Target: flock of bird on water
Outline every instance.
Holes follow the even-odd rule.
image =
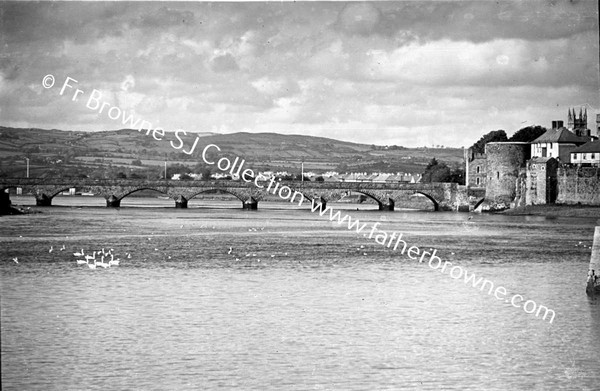
[[[77,265],[87,265],[91,269],[95,269],[99,266],[103,268],[109,268],[112,266],[120,266],[120,258],[115,258],[113,253],[114,249],[110,249],[106,251],[103,247],[101,250],[93,251],[91,255],[84,253],[84,248],[80,251],[73,253],[73,257],[82,257],[85,259],[76,259]],[[12,260],[17,264],[19,264],[18,257],[14,257]],[[131,254],[127,252],[126,256],[129,260],[131,258]],[[49,253],[53,252],[54,248],[53,246],[50,246]],[[59,250],[63,251],[67,248],[63,245]],[[97,255],[101,257],[99,261],[96,257]],[[110,260],[107,258],[110,257]]]

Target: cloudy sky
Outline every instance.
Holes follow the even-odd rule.
[[[505,129],[509,135],[521,127],[533,124],[549,126],[553,119],[566,120],[568,107],[588,107],[588,127],[594,130],[596,113],[600,113],[598,53],[598,8],[596,0],[476,1],[308,2],[194,3],[188,2],[0,3],[0,125],[94,131],[123,128],[120,122],[86,107],[85,100],[71,101],[71,92],[58,95],[65,76],[75,78],[86,99],[94,88],[102,92],[102,101],[168,130],[231,133],[240,131],[314,135],[372,144],[468,146],[489,130]],[[41,85],[44,75],[55,75],[55,87],[47,89]]]

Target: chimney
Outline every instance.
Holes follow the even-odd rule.
[[[556,130],[563,127],[564,122],[561,120],[554,120],[556,121],[552,121],[552,129],[555,130]]]

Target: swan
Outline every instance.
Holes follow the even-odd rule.
[[[95,260],[96,254],[98,252],[94,251],[92,256],[88,255],[85,255],[86,260]]]
[[[61,248],[60,247],[60,251],[64,251],[66,248],[64,244],[63,244]]]
[[[96,269],[96,261],[94,257],[93,261],[94,259],[94,263],[92,264],[89,263],[89,260],[86,261],[87,264],[90,269]]]
[[[49,252],[50,254],[53,250],[53,246],[51,246],[49,250]]]
[[[12,260],[16,263],[18,264],[19,262],[18,263],[18,258],[16,257],[15,256]]]
[[[78,252],[72,254],[75,256],[84,256],[84,251],[85,250],[81,249],[81,252]]]
[[[230,247],[228,253],[229,254],[233,253],[232,252],[232,247]]]
[[[104,260],[104,256],[101,256],[101,261],[96,263],[98,265],[104,268],[106,268],[110,267],[110,264],[109,263],[105,263]]]
[[[108,263],[109,266],[113,265],[118,266],[120,262],[120,259],[118,258],[115,260],[113,256],[113,254],[111,254],[111,259]]]
[[[76,261],[78,265],[86,264],[89,261],[81,259],[77,259]]]
[[[131,254],[129,253],[127,253],[127,259],[131,259]]]

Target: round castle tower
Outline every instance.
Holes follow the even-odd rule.
[[[489,201],[500,203],[500,202],[509,203],[515,199],[516,191],[517,179],[519,175],[519,170],[530,157],[531,153],[530,144],[526,142],[490,142],[486,144],[485,150],[487,158],[487,178],[485,199]]]

